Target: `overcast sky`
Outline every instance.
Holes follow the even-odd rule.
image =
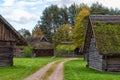
[[[119,8],[120,10],[120,1],[118,0],[0,0],[0,14],[13,26],[16,30],[20,30],[22,28],[28,29],[28,30],[32,31],[33,28],[36,24],[39,19],[39,18],[42,13],[42,12],[45,8],[46,7],[50,6],[52,4],[57,4],[60,8],[63,4],[64,5],[68,6],[74,3],[78,4],[83,3],[90,5],[93,3],[97,2],[101,3],[105,6],[111,8],[111,7],[114,8]]]

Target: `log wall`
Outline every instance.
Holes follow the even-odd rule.
[[[107,64],[106,62],[107,66],[107,71],[114,72],[120,72],[120,58],[115,57],[117,58],[111,58],[113,57],[109,58],[108,56],[107,60]]]
[[[0,40],[0,66],[12,66],[13,64],[13,59],[14,47],[14,43],[12,42],[1,42]]]
[[[91,40],[89,50],[87,54],[88,54],[88,67],[101,71],[102,71],[102,63],[103,59],[102,61],[102,55],[99,54],[96,44],[96,41],[94,37],[92,37]]]
[[[52,49],[37,49],[33,52],[35,52],[35,56],[38,57],[39,57],[52,56],[54,56],[54,50]]]

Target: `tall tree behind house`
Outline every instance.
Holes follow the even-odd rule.
[[[59,7],[56,5],[52,5],[48,7],[47,6],[43,12],[42,17],[41,15],[39,22],[38,20],[37,27],[38,25],[41,29],[44,35],[51,41],[53,41],[53,36],[57,29],[59,27],[64,24],[68,24],[67,23],[71,25],[71,27],[74,27],[75,23],[75,19],[77,16],[80,10],[84,7],[88,7],[90,8],[90,14],[105,14],[116,15],[120,14],[120,10],[118,9],[114,9],[110,8],[110,9],[97,2],[98,3],[94,3],[89,7],[89,6],[85,4],[81,4],[79,5],[73,4],[69,7],[63,6],[65,7]]]

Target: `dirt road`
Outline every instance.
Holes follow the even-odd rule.
[[[38,71],[24,79],[25,80],[63,80],[64,77],[63,72],[63,68],[64,62],[65,62],[76,59],[78,58],[68,58],[66,59],[60,60],[52,62],[48,64],[42,68],[38,70]]]

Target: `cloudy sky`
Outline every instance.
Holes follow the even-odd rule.
[[[63,4],[64,5],[68,6],[74,3],[78,4],[83,3],[90,5],[93,3],[97,2],[101,3],[105,6],[109,7],[109,8],[113,7],[111,8],[119,8],[120,10],[120,1],[118,0],[0,0],[0,14],[13,26],[16,30],[20,30],[22,28],[28,29],[28,30],[32,31],[33,28],[39,19],[41,14],[42,14],[42,12],[45,8],[46,7],[50,6],[52,4],[57,4],[60,8]]]

